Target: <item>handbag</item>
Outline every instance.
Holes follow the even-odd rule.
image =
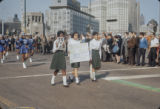
[[[119,49],[119,46],[118,45],[114,45],[114,47],[112,49],[112,53],[118,53]]]

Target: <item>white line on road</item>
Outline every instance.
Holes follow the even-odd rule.
[[[138,75],[130,76],[126,76],[112,77],[108,77],[102,78],[105,80],[111,81],[112,80],[124,80],[137,79],[149,78],[160,77],[160,74],[156,74],[154,75]]]
[[[129,76],[121,77],[123,76],[117,77],[104,77],[103,79],[107,80],[124,79],[122,78],[127,79],[133,79],[131,78],[135,79],[146,78],[156,77],[160,77],[160,74],[155,74],[157,75],[141,75]],[[160,67],[148,68],[150,67],[145,67],[143,68],[134,68],[120,69],[116,69],[102,70],[97,71],[100,72],[105,72],[120,71],[124,71],[139,70],[144,70],[153,69],[157,69]],[[11,79],[17,79],[24,78],[39,77],[50,76],[53,74],[40,74],[36,75],[30,75],[22,76],[8,77],[0,77],[0,80]],[[89,71],[83,71],[79,71],[79,73],[87,73],[88,72],[89,75]],[[72,73],[70,72],[66,73],[68,74]],[[61,75],[61,73],[58,74]]]

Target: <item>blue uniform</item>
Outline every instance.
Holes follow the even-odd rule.
[[[5,44],[7,48],[9,45],[10,40],[9,39],[5,39]]]
[[[16,49],[20,49],[20,40],[18,40],[15,42],[16,48]]]
[[[0,40],[0,52],[3,52],[5,49],[5,40]]]
[[[34,49],[33,44],[34,44],[34,40],[33,39],[29,39],[29,49],[32,50]]]
[[[21,37],[20,41],[21,47],[20,48],[20,52],[21,54],[25,54],[28,53],[28,49],[29,51],[28,47],[29,43],[28,39],[22,39]]]

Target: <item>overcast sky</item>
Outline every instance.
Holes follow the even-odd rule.
[[[7,18],[11,18],[16,12],[20,17],[22,10],[21,12],[22,6],[22,1],[24,0],[5,0],[1,3],[0,4],[0,18],[4,17],[5,19]],[[159,5],[158,0],[138,0],[136,1],[140,1],[141,7],[141,13],[143,13],[145,17],[147,23],[151,18],[152,20],[152,18],[158,21],[158,18],[159,14],[158,16]],[[35,12],[45,12],[46,9],[49,9],[49,6],[51,6],[53,0],[27,0],[27,11],[32,12],[30,11]],[[82,4],[80,5],[87,5],[89,0],[79,0]]]

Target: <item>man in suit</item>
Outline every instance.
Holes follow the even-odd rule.
[[[133,32],[131,32],[130,35],[130,39],[128,41],[128,45],[129,59],[129,65],[134,65],[135,63],[135,57],[134,56],[136,43],[136,38],[133,34]]]

